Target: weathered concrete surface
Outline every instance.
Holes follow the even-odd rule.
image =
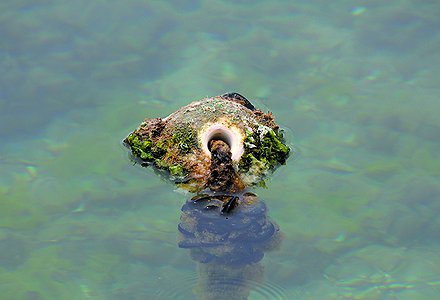
[[[221,140],[229,146],[232,160],[232,166],[235,171],[234,185],[236,190],[240,190],[248,186],[262,183],[264,177],[280,165],[285,163],[289,155],[290,149],[286,146],[282,131],[275,122],[271,112],[265,113],[255,108],[245,97],[235,93],[231,93],[223,95],[204,99],[185,106],[163,119],[159,118],[145,119],[138,128],[124,139],[124,143],[131,151],[133,158],[144,166],[152,166],[187,190],[194,192],[207,188],[211,170],[211,156],[210,142],[214,140]]]

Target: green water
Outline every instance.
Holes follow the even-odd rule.
[[[250,283],[250,299],[439,299],[440,295],[440,92],[438,85],[440,74],[440,4],[435,1],[190,1],[92,1],[8,0],[0,2],[0,263],[0,299],[193,299],[205,268],[191,258],[189,251],[178,247],[178,226],[183,205],[188,197],[147,169],[132,165],[120,141],[146,117],[164,117],[191,101],[232,91],[243,94],[262,110],[272,111],[296,150],[286,166],[280,167],[264,189],[254,190],[267,205],[271,219],[278,224],[283,235],[279,250],[267,251],[260,263],[264,270],[263,277]]]

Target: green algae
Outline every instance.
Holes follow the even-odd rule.
[[[134,156],[139,158],[144,161],[153,162],[158,159],[161,159],[166,152],[167,146],[168,146],[166,140],[160,141],[155,143],[149,138],[141,139],[136,133],[132,133],[126,138],[125,142],[129,145]]]
[[[170,166],[168,169],[171,175],[177,177],[184,177],[186,174],[184,168],[180,165],[173,165],[175,166]]]
[[[112,279],[113,281],[114,272],[124,266],[121,262],[121,257],[117,255],[108,253],[94,253],[89,255],[85,263],[87,272],[85,273],[85,277],[92,282],[99,284],[111,283]]]
[[[262,172],[271,171],[280,165],[285,164],[290,152],[290,148],[286,146],[282,131],[276,131],[265,126],[260,126],[254,134],[250,131],[247,131],[244,141],[245,152],[240,160],[239,165],[241,172],[246,173],[257,173],[257,170],[261,170]]]
[[[184,168],[181,164],[169,164],[168,159],[170,154],[167,155],[167,151],[169,147],[176,146],[178,152],[184,153],[188,153],[196,143],[193,131],[185,131],[181,130],[172,135],[170,143],[167,139],[159,140],[155,142],[149,138],[140,138],[136,132],[131,133],[124,141],[130,147],[133,156],[145,162],[152,163],[158,170],[166,172],[176,178],[184,178],[188,172]]]
[[[181,153],[185,154],[188,153],[197,145],[196,134],[194,131],[189,128],[185,129],[181,129],[177,131],[171,136],[171,140],[173,144],[177,145],[177,146]]]
[[[2,297],[5,299],[82,299],[85,297],[78,288],[76,282],[70,278],[71,274],[76,269],[73,263],[65,259],[61,259],[59,255],[59,248],[55,246],[51,246],[33,250],[31,257],[19,268],[12,272],[3,272],[0,267],[0,281],[9,283],[6,285],[2,286]]]
[[[23,177],[17,177],[16,181],[10,190],[7,195],[3,196],[1,200],[0,221],[0,227],[6,228],[29,229],[37,227],[47,222],[49,217],[44,207],[35,205],[29,205],[28,199],[32,199],[32,194],[29,190],[30,179]]]
[[[170,141],[166,139],[159,139],[154,142],[152,138],[144,136],[140,137],[137,131],[135,131],[128,136],[124,141],[130,148],[134,156],[148,162],[152,162],[156,160],[161,160],[166,153],[169,147],[177,146],[177,150],[183,154],[190,152],[191,150],[197,143],[194,130],[182,129],[177,131],[170,137]]]

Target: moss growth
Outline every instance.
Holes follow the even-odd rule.
[[[166,139],[160,139],[155,142],[150,137],[142,136],[136,131],[130,134],[124,141],[130,148],[132,152],[133,156],[149,162],[153,162],[158,159],[161,159],[164,155],[169,149],[168,148],[173,145],[177,145],[177,150],[183,153],[187,153],[196,146],[196,133],[192,130],[183,130],[183,129],[174,133],[171,137],[169,141]]]
[[[169,147],[176,145],[177,147],[176,151],[183,153],[189,152],[194,146],[195,140],[193,131],[184,131],[182,130],[172,135],[171,140],[163,139],[159,139],[156,141],[139,133],[136,131],[130,134],[124,141],[130,148],[134,157],[140,159],[153,165],[158,171],[168,173],[168,175],[182,179],[188,174],[181,164],[174,165],[172,157],[173,153],[169,151]]]
[[[194,131],[192,130],[183,130],[183,129],[174,133],[171,138],[172,143],[177,145],[179,150],[183,153],[189,153],[192,148],[196,146],[196,135]]]
[[[154,143],[151,139],[147,138],[143,140],[135,133],[131,133],[126,139],[125,142],[130,146],[132,153],[135,157],[139,158],[144,161],[151,162],[156,161],[154,160],[159,159],[166,153],[168,145],[166,141],[161,141]]]
[[[176,165],[174,166],[170,166],[168,169],[171,175],[177,177],[184,177],[185,175],[185,173],[183,167],[180,165]]]
[[[29,187],[31,184],[31,179],[23,176],[17,176],[16,180],[13,186],[9,190],[7,195],[2,195],[0,215],[0,228],[30,229],[39,227],[48,222],[49,218],[49,215],[44,205],[29,205],[29,200],[36,196],[32,195]]]
[[[0,281],[8,284],[1,285],[2,299],[73,299],[84,299],[84,295],[78,288],[77,281],[68,280],[72,274],[78,271],[74,264],[70,261],[60,258],[59,253],[61,252],[60,247],[51,246],[49,247],[44,247],[34,250],[28,260],[22,264],[20,268],[10,272],[4,272],[0,267]]]
[[[239,163],[239,168],[245,173],[249,172],[254,173],[260,173],[258,171],[264,170],[262,171],[272,170],[279,165],[285,163],[290,153],[290,148],[284,144],[284,138],[282,132],[276,132],[272,129],[264,126],[261,126],[253,135],[248,132],[244,141],[245,151]]]
[[[272,167],[280,164],[284,164],[288,157],[290,152],[290,148],[286,146],[283,142],[284,142],[284,138],[281,131],[276,134],[274,130],[270,129],[261,142],[262,148],[258,150],[262,151],[262,156],[266,158]]]

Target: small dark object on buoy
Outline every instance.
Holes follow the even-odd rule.
[[[226,93],[221,96],[222,97],[238,103],[253,111],[255,110],[255,108],[250,101],[240,94],[239,94],[235,92],[229,92],[231,93]]]

